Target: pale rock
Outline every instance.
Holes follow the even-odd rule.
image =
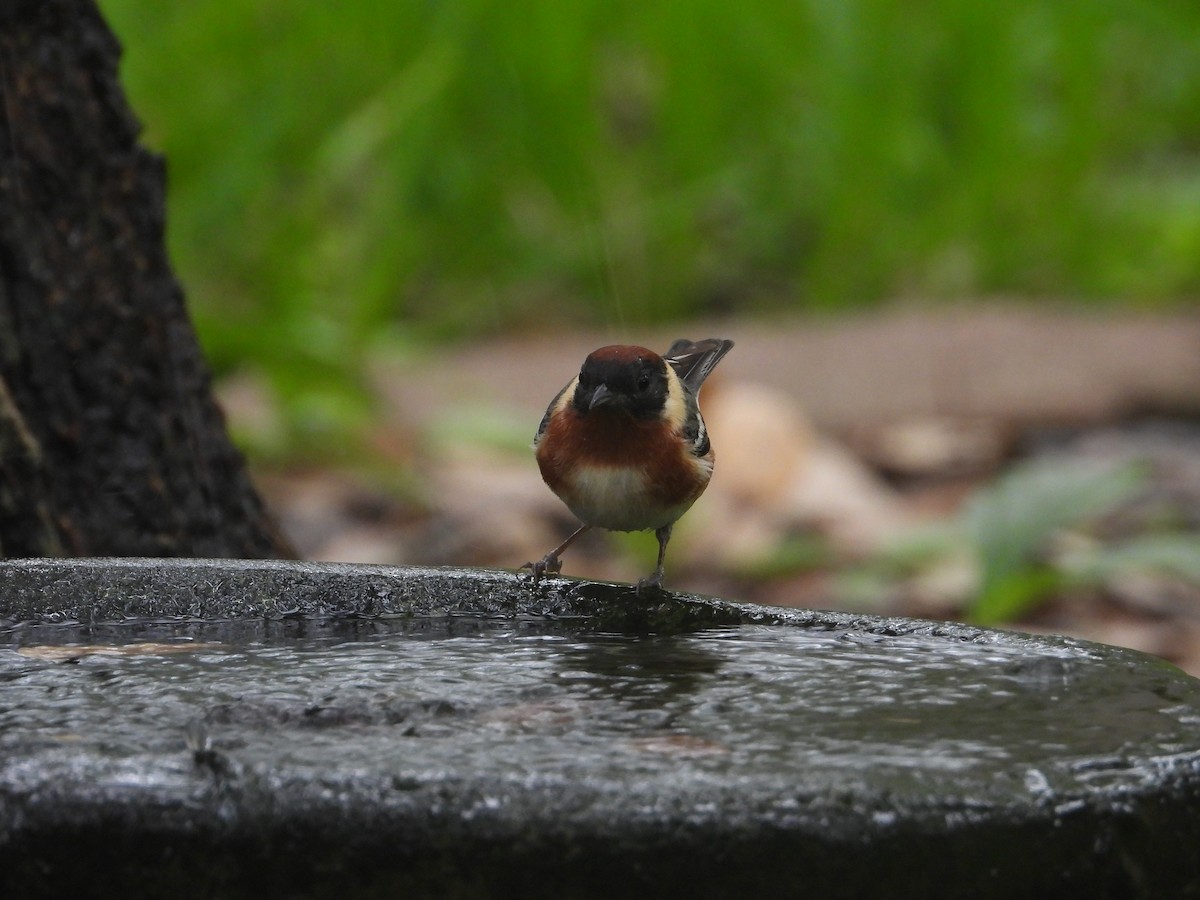
[[[808,524],[825,534],[838,549],[852,556],[870,554],[884,541],[895,536],[910,524],[893,492],[853,455],[833,441],[823,439],[816,443],[809,454],[807,465],[788,486],[781,499],[790,521],[795,524]]]
[[[758,507],[771,508],[804,465],[815,439],[814,433],[800,409],[789,397],[774,389],[756,384],[730,384],[722,382],[712,396],[705,395],[702,407],[716,456],[719,475],[710,489],[716,489],[737,501]]]
[[[716,453],[716,471],[708,491],[676,529],[682,552],[691,563],[733,570],[769,557],[785,538],[798,532],[817,532],[828,538],[836,552],[854,557],[868,553],[907,523],[892,492],[851,454],[831,440],[816,435],[792,397],[762,385],[721,383],[711,397],[705,395],[702,405]]]

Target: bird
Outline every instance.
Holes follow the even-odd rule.
[[[663,355],[637,345],[609,345],[588,354],[579,372],[551,401],[537,429],[533,447],[543,480],[583,524],[541,560],[524,563],[535,585],[543,575],[561,572],[561,554],[592,527],[624,532],[654,530],[658,543],[657,566],[652,574],[636,582],[639,596],[662,586],[666,550],[674,524],[705,491],[713,472],[714,454],[697,398],[704,381],[734,345],[733,340],[713,338],[696,341],[677,339]]]

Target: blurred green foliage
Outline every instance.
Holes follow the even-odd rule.
[[[953,297],[1000,293],[1171,303],[1200,289],[1200,5],[1111,0],[998,3],[993,0],[769,0],[738,6],[713,1],[534,0],[515,6],[478,0],[372,0],[330,5],[277,0],[99,1],[126,50],[122,76],[152,145],[167,153],[170,176],[170,246],[205,345],[219,369],[250,358],[272,372],[278,390],[305,396],[306,385],[353,380],[360,355],[382,334],[415,340],[581,323],[631,323],[750,309],[835,309],[896,296]]]
[[[977,554],[981,571],[979,591],[967,608],[971,619],[987,624],[1016,619],[1070,581],[1068,570],[1048,552],[1054,538],[1068,529],[1078,527],[1113,510],[1131,497],[1144,482],[1142,467],[1132,464],[1121,467],[1085,465],[1076,460],[1029,461],[1008,471],[995,484],[971,497],[961,515],[964,535]],[[1142,562],[1143,554],[1125,552]]]
[[[953,601],[966,619],[986,626],[1021,620],[1045,601],[1082,591],[1105,591],[1133,577],[1192,586],[1200,585],[1200,536],[1193,530],[1182,530],[1168,519],[1155,525],[1128,514],[1149,489],[1150,463],[1134,460],[1118,463],[1086,461],[1070,456],[1049,456],[1018,462],[991,484],[976,491],[953,519],[909,530],[864,562],[841,569],[836,590],[843,604],[868,608],[890,594],[920,592],[919,581],[933,571],[965,562],[968,574],[952,597],[943,592],[942,601]],[[1118,524],[1114,534],[1103,535],[1105,521]]]

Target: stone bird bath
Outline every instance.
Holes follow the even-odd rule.
[[[536,589],[508,573],[271,562],[183,560],[17,560],[0,562],[0,896],[446,897],[1174,897],[1200,894],[1200,682],[1152,657],[1101,645],[939,623],[757,607],[682,594],[642,600],[625,587],[553,578]]]

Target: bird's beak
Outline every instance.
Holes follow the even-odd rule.
[[[615,397],[605,384],[601,384],[593,391],[589,404],[589,410],[594,409],[599,406],[608,405],[614,402]]]

